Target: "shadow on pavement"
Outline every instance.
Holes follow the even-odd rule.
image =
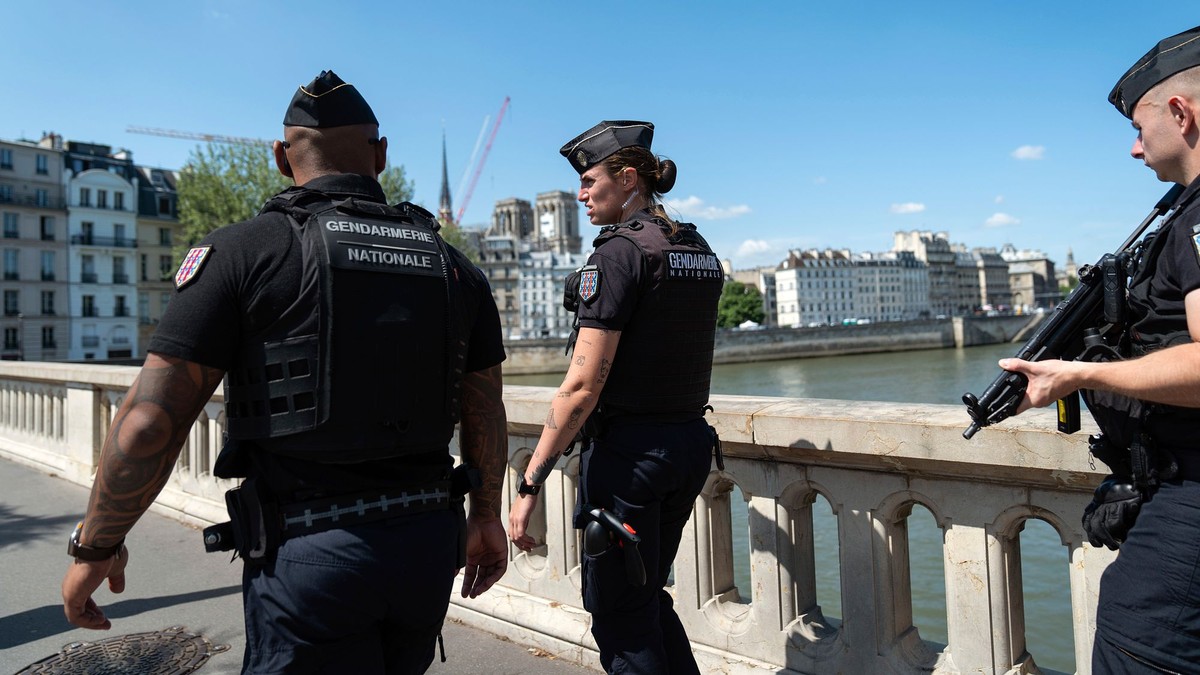
[[[10,648],[76,629],[65,620],[62,605],[48,605],[0,618],[0,649]],[[141,613],[182,604],[206,600],[227,595],[242,593],[239,585],[162,597],[133,599],[110,603],[103,606],[106,615],[111,619],[127,618]],[[102,631],[96,635],[104,635]]]

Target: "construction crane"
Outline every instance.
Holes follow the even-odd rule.
[[[495,122],[492,128],[482,154],[472,176],[469,186],[463,196],[455,221],[462,222],[462,218],[468,205],[491,148],[496,135],[510,101],[510,97],[506,97],[501,106]]]
[[[133,133],[191,140],[229,144],[270,146],[272,141],[262,139],[243,137],[228,136],[216,134],[197,133],[170,129],[139,127],[141,126],[130,126],[125,130],[129,133]]]

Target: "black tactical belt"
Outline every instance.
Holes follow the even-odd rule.
[[[419,489],[367,491],[279,506],[279,511],[283,538],[286,538],[422,512],[446,509],[450,507],[452,499],[449,481],[442,481]]]

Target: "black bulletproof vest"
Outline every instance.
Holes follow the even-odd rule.
[[[458,415],[461,380],[465,358],[465,328],[458,282],[452,259],[430,214],[408,203],[394,207],[351,199],[337,200],[311,190],[291,189],[270,200],[263,210],[285,212],[303,252],[303,276],[297,299],[272,326],[243,345],[236,366],[227,373],[225,388],[228,435],[234,441],[248,440],[266,451],[319,462],[358,462],[432,451],[447,448]]]
[[[675,416],[685,420],[700,416],[709,396],[718,302],[723,284],[723,267],[693,224],[681,223],[677,234],[669,235],[670,227],[658,220],[642,220],[604,227],[594,242],[596,250],[618,236],[635,243],[641,251],[647,280],[641,288],[636,310],[622,332],[613,366],[602,392],[600,401],[604,416],[637,415]]]
[[[1168,230],[1200,219],[1195,212],[1200,206],[1186,197],[1159,229],[1144,240],[1134,258],[1127,298],[1127,313],[1132,319],[1121,351],[1124,358],[1137,357],[1156,350],[1192,341],[1182,311],[1182,298],[1157,298],[1153,288],[1154,277],[1165,273],[1159,262],[1169,241]],[[1114,393],[1083,390],[1083,395],[1090,411],[1105,435],[1114,446],[1127,448],[1137,434],[1147,432],[1159,448],[1175,451],[1195,447],[1195,430],[1200,424],[1200,410],[1167,405],[1146,403]]]

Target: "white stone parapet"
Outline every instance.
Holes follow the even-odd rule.
[[[1070,437],[1054,432],[1054,417],[1040,410],[983,430],[969,442],[960,436],[968,421],[963,407],[715,395],[710,419],[722,437],[726,471],[713,470],[684,533],[671,591],[704,673],[1039,673],[1027,648],[1019,533],[1028,519],[1041,519],[1057,531],[1066,552],[1061,561],[1070,584],[1076,666],[1088,674],[1099,577],[1115,554],[1086,544],[1079,515],[1104,472],[1089,465],[1085,430]],[[570,526],[580,466],[577,453],[561,461],[544,488],[529,532],[545,544],[526,554],[512,547],[509,571],[489,593],[470,601],[453,595],[450,616],[573,661],[598,666],[587,613],[581,609],[578,533]],[[134,368],[72,364],[0,362],[0,456],[88,485],[114,413],[138,371]],[[235,483],[210,476],[224,429],[220,395],[206,406],[155,509],[196,524],[225,520],[223,493]],[[913,623],[906,519],[915,504],[928,508],[943,536],[948,645],[924,641]],[[553,388],[507,386],[504,393],[510,431],[505,503],[511,500],[540,433]],[[828,502],[837,521],[841,587],[841,620],[826,620],[818,603],[811,506],[818,495]],[[750,588],[738,588],[734,581],[733,528],[749,532]],[[747,501],[747,522],[733,522],[730,500],[735,485]]]

